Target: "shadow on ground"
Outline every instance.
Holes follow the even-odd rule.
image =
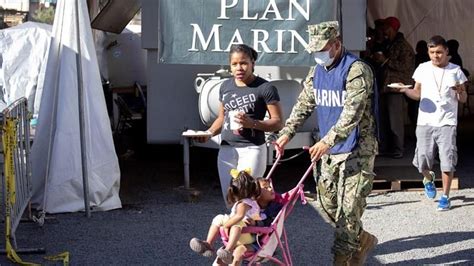
[[[426,253],[426,258],[412,259],[404,261],[398,261],[395,263],[386,263],[389,265],[431,265],[435,264],[440,265],[453,263],[453,258],[456,258],[456,263],[471,265],[474,263],[474,249],[470,248],[446,253],[441,255],[431,255],[429,250],[447,245],[453,244],[464,241],[469,240],[474,238],[474,232],[453,232],[414,236],[413,237],[396,239],[382,243],[377,246],[368,262],[369,265],[380,263],[374,258],[379,255],[383,255],[413,251]]]

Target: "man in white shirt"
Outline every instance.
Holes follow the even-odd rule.
[[[414,89],[401,88],[398,90],[412,99],[420,101],[416,131],[417,143],[413,163],[424,177],[425,193],[428,198],[436,198],[436,189],[434,183],[435,174],[432,170],[435,157],[438,150],[443,188],[443,194],[439,199],[438,210],[449,210],[450,206],[449,195],[452,180],[457,162],[456,133],[458,110],[458,102],[464,103],[468,99],[464,84],[467,80],[460,67],[449,62],[448,49],[445,39],[438,35],[432,37],[428,43],[428,52],[431,61],[420,64],[413,74],[415,85]]]

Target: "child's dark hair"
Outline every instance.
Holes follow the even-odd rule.
[[[432,48],[437,46],[440,45],[444,47],[444,48],[448,48],[446,40],[441,36],[440,35],[436,35],[432,37],[431,37],[429,41],[427,43],[428,48]]]
[[[249,174],[245,171],[240,171],[236,178],[232,177],[228,190],[227,195],[227,202],[231,205],[240,200],[246,198],[256,199],[260,194],[260,186],[257,180],[255,179]]]
[[[234,53],[240,52],[246,54],[251,60],[256,61],[258,57],[258,53],[251,47],[245,44],[235,44],[231,46],[229,53],[229,61],[231,56]]]
[[[265,184],[269,184],[271,183],[269,179],[267,179],[264,177],[258,177],[254,179],[258,182],[259,185],[261,182],[265,182]]]

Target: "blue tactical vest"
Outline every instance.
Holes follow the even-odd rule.
[[[343,110],[344,102],[346,94],[345,86],[348,73],[351,66],[354,62],[361,59],[346,51],[337,66],[327,72],[323,66],[317,65],[316,68],[313,79],[313,86],[315,90],[315,98],[316,102],[318,123],[321,137],[325,136],[328,132],[337,122]],[[338,154],[351,152],[357,145],[359,134],[359,127],[354,128],[345,141],[337,143],[330,149],[329,154]]]

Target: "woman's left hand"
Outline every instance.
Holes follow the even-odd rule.
[[[253,128],[254,124],[254,119],[250,118],[247,114],[243,112],[239,112],[235,117],[235,119],[241,126],[242,124],[242,128]]]

